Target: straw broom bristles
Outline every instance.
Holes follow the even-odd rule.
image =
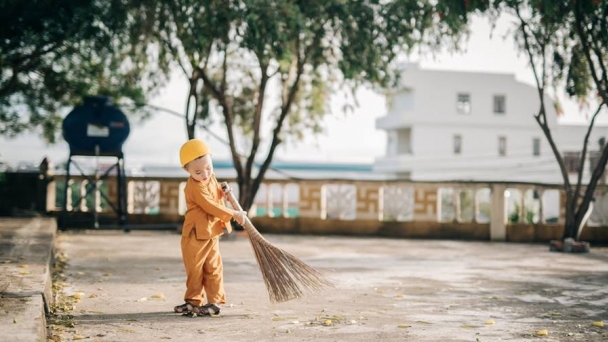
[[[329,281],[319,272],[294,256],[274,246],[263,237],[252,224],[250,220],[246,216],[244,228],[248,234],[249,241],[252,247],[262,274],[264,282],[268,291],[271,302],[276,303],[283,302],[302,297],[305,290],[311,292],[320,290],[326,287],[333,287],[333,284]],[[223,182],[221,185],[227,199],[234,209],[243,211],[227,183]]]

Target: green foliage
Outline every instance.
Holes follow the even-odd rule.
[[[508,220],[511,223],[517,223],[519,222],[520,208],[519,204],[516,203],[513,210],[509,215]]]
[[[144,69],[141,55],[132,50],[133,46],[128,43],[127,27],[125,23],[129,22],[129,15],[122,1],[30,0],[5,0],[0,3],[0,20],[2,24],[0,31],[0,134],[12,136],[24,131],[39,128],[48,141],[54,143],[64,110],[79,102],[84,95],[108,95],[118,100],[126,98],[138,103],[143,102],[147,91],[153,83],[143,84],[141,79]]]
[[[178,66],[190,82],[190,92],[184,95],[193,106],[186,113],[189,137],[194,136],[194,127],[207,124],[218,117],[226,124],[239,185],[252,185],[252,190],[240,191],[241,195],[252,192],[241,204],[247,208],[255,194],[256,185],[252,183],[251,166],[262,148],[266,149],[256,181],[258,185],[271,161],[277,145],[288,139],[299,140],[310,134],[322,132],[322,118],[330,113],[328,105],[332,95],[342,90],[353,92],[360,86],[384,87],[392,85],[398,80],[396,57],[419,45],[434,49],[457,42],[466,30],[466,12],[486,9],[490,1],[466,1],[464,8],[462,2],[399,0],[390,1],[368,0],[326,0],[322,1],[274,0],[243,0],[239,1],[201,0],[165,0],[153,2],[139,2],[134,18],[141,35],[156,46],[156,59],[168,67]]]
[[[516,36],[522,52],[531,53],[536,65],[538,76],[554,87],[563,87],[567,95],[576,98],[580,101],[598,100],[608,102],[608,76],[606,72],[608,57],[608,0],[579,1],[527,0],[499,0],[493,2],[493,9],[501,13],[509,13],[515,15],[518,22]],[[528,35],[528,46],[524,43],[523,35],[524,29]]]
[[[526,207],[524,211],[524,223],[531,224],[536,224],[535,220],[536,214],[534,210]],[[510,213],[508,217],[508,221],[511,223],[518,223],[520,219],[520,206],[517,202],[512,212]]]
[[[189,81],[186,116],[189,137],[194,137],[194,128],[220,118],[226,124],[239,184],[251,185],[251,202],[278,145],[289,137],[299,140],[309,134],[320,132],[323,117],[329,113],[328,103],[332,95],[342,90],[355,91],[359,86],[388,87],[398,81],[397,57],[417,47],[436,49],[448,46],[456,48],[467,27],[467,13],[487,10],[490,0],[442,1],[418,0],[311,0],[164,0],[152,1],[130,0],[88,1],[64,0],[6,0],[0,5],[3,27],[0,38],[0,134],[16,134],[27,129],[42,127],[48,140],[53,141],[60,118],[59,109],[73,105],[84,94],[110,95],[120,102],[124,97],[136,105],[144,103],[145,98],[174,66],[180,68]],[[255,184],[251,184],[251,168],[262,146],[268,148]],[[241,204],[248,208],[250,201]]]

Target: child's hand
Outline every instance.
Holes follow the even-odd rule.
[[[241,225],[244,225],[246,221],[246,217],[247,213],[246,211],[237,211],[235,210],[233,217],[234,220]]]

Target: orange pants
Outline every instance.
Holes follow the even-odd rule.
[[[204,304],[204,291],[208,303],[225,304],[225,293],[223,283],[223,267],[222,260],[219,249],[219,236],[206,240],[196,240],[196,229],[192,229],[189,236],[182,236],[181,243],[182,254],[185,270],[187,275],[186,286],[187,288],[184,296],[184,300],[194,305],[200,306]]]

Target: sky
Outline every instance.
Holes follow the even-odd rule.
[[[367,88],[362,88],[356,94],[359,105],[352,113],[344,113],[341,109],[344,104],[343,96],[335,95],[330,105],[332,112],[324,122],[325,132],[316,136],[309,136],[297,144],[281,144],[275,155],[275,160],[315,162],[372,163],[375,159],[384,155],[386,146],[386,133],[375,128],[375,119],[386,114],[385,100],[382,95]],[[519,53],[508,33],[512,23],[506,18],[500,18],[492,34],[488,18],[474,18],[471,27],[471,34],[462,53],[439,53],[433,56],[426,54],[422,56],[417,54],[408,57],[407,61],[417,63],[423,68],[429,69],[503,73],[514,74],[518,81],[533,84],[534,78],[525,56]],[[144,122],[131,119],[131,133],[124,145],[125,161],[127,166],[136,167],[144,165],[179,165],[178,151],[186,136],[184,120],[160,111]],[[45,144],[35,132],[10,139],[0,137],[0,160],[14,166],[22,162],[37,164],[45,157],[56,163],[66,160],[69,154],[67,142],[61,141],[54,145]],[[185,95],[187,91],[187,82],[177,71],[169,82],[150,103],[165,108],[182,113],[185,107]],[[197,137],[206,140],[211,146],[215,159],[230,159],[229,151],[225,143],[198,129]],[[565,120],[582,121],[586,117],[574,103],[566,102],[564,106],[566,113]],[[211,129],[225,137],[223,126],[216,123]],[[265,128],[269,131],[274,127]]]

